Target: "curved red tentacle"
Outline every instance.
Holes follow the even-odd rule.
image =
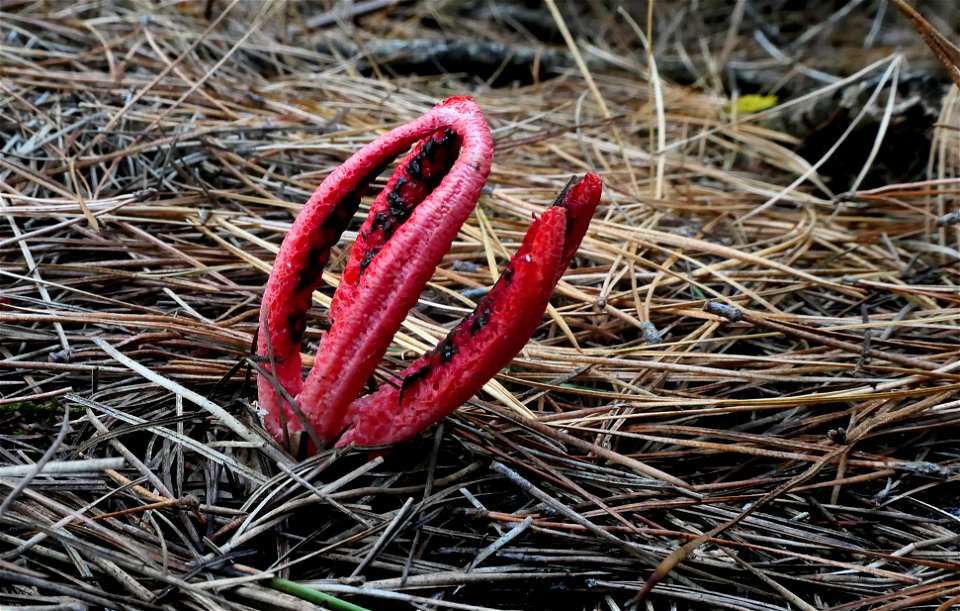
[[[473,208],[489,171],[494,144],[480,108],[470,98],[449,98],[419,119],[390,131],[356,153],[324,180],[297,218],[282,245],[265,291],[257,351],[266,373],[258,378],[259,403],[266,411],[265,426],[278,441],[307,427],[321,445],[331,443],[349,425],[339,444],[381,445],[406,439],[455,410],[521,350],[538,325],[553,288],[575,254],[598,203],[602,186],[599,178],[591,173],[566,187],[552,207],[533,223],[521,246],[496,285],[471,315],[459,324],[437,348],[403,371],[401,385],[385,385],[372,395],[355,400],[385,352],[393,335]],[[420,144],[404,158],[374,203],[356,241],[331,305],[331,329],[323,338],[316,362],[305,382],[301,377],[300,345],[306,325],[306,313],[331,249],[350,221],[371,181],[397,156],[419,140]],[[302,422],[276,386],[293,398],[303,417]]]
[[[559,209],[548,209],[529,229],[521,246],[492,289],[478,304],[474,312],[458,324],[436,348],[418,359],[400,374],[402,381],[399,385],[384,384],[375,392],[356,401],[346,416],[352,425],[337,444],[378,445],[394,443],[408,438],[441,419],[465,402],[474,394],[522,349],[539,324],[553,289],[553,280],[560,270],[567,216]]]
[[[460,149],[461,139],[452,129],[444,128],[422,142],[400,163],[393,175],[371,206],[369,215],[358,233],[331,304],[329,318],[331,324],[355,303],[359,292],[361,278],[394,234],[409,218],[413,211],[439,184],[450,171]]]
[[[552,284],[556,284],[571,262],[586,233],[593,215],[598,205],[602,192],[602,181],[596,174],[587,173],[579,180],[573,182],[561,192],[554,204],[555,207],[561,207],[567,211],[567,229],[564,243],[562,265],[558,275]]]
[[[436,348],[413,363],[400,374],[400,385],[383,385],[375,392],[354,402],[349,409],[346,419],[351,425],[337,445],[381,445],[395,443],[409,438],[448,415],[472,396],[522,349],[538,326],[555,285],[569,264],[585,233],[590,219],[600,200],[602,184],[596,175],[588,174],[562,192],[555,204],[531,225],[521,246],[493,288],[479,303],[473,313],[458,324]]]
[[[422,117],[384,134],[352,156],[325,179],[297,217],[278,254],[266,288],[261,313],[261,325],[266,324],[268,332],[260,331],[257,352],[265,369],[295,399],[306,420],[324,442],[332,442],[342,430],[344,413],[375,369],[405,315],[474,206],[490,169],[493,146],[489,128],[477,104],[469,98],[459,97],[447,99]],[[320,281],[329,252],[352,217],[366,188],[388,163],[415,142],[447,129],[452,130],[461,141],[459,156],[437,187],[414,210],[409,221],[396,229],[387,247],[376,254],[363,274],[357,292],[344,302],[336,323],[323,339],[315,365],[305,383],[301,377],[300,345],[312,292]],[[258,377],[259,403],[266,412],[264,425],[278,441],[288,432],[302,431],[303,425],[287,402],[279,397],[270,376]],[[409,172],[412,154],[396,172]]]

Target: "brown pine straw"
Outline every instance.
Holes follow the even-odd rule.
[[[718,86],[723,77],[704,61],[700,27],[683,2],[662,2],[641,13],[550,1],[541,14],[556,31],[555,46],[519,37],[496,24],[530,17],[501,2],[461,9],[444,3],[358,2],[317,7],[302,2],[52,2],[5,0],[0,12],[0,606],[44,605],[50,608],[305,609],[309,604],[270,587],[279,577],[367,608],[470,609],[951,609],[960,597],[960,250],[960,95],[945,88],[930,150],[904,152],[928,159],[925,180],[858,184],[844,194],[796,150],[802,139],[782,129],[792,108],[831,96],[856,82],[903,78],[904,60],[884,54],[846,58],[848,78],[809,87],[770,110],[743,115]],[[497,152],[487,191],[396,338],[374,385],[435,344],[493,282],[530,222],[574,173],[599,172],[606,198],[536,335],[517,359],[456,415],[417,439],[383,453],[335,450],[299,462],[264,434],[256,411],[250,353],[262,287],[293,216],[323,177],[365,143],[455,93],[476,96],[494,130]],[[511,57],[494,58],[495,73],[407,74],[373,48],[461,43],[466,32],[548,67],[531,84],[500,87]],[[324,313],[360,220],[336,248],[309,321],[303,361],[310,366],[326,323]],[[750,0],[708,41],[721,64],[736,71],[750,15],[779,0]],[[870,25],[874,15],[855,3],[809,28],[810,46],[837,26]],[[786,54],[796,68],[828,70],[813,46]],[[664,75],[677,64],[703,70],[701,82],[681,87]],[[895,114],[881,85],[870,111],[889,127]],[[910,30],[901,31],[913,62],[931,53]],[[875,160],[882,134],[855,161],[854,177]],[[472,63],[496,47],[460,46]]]

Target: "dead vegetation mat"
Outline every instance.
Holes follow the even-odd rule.
[[[0,605],[52,608],[191,609],[309,608],[384,609],[948,609],[960,604],[960,427],[960,234],[956,223],[959,161],[957,89],[934,96],[926,150],[900,150],[923,175],[877,185],[869,170],[895,142],[883,137],[907,99],[896,96],[906,63],[889,49],[826,81],[827,64],[790,73],[795,91],[772,107],[749,115],[714,79],[687,3],[657,4],[657,28],[613,6],[503,7],[503,14],[456,13],[445,3],[358,2],[333,11],[333,3],[251,2],[6,2],[0,21]],[[519,242],[525,227],[573,174],[596,170],[606,183],[601,208],[534,339],[496,381],[439,427],[382,455],[334,450],[299,462],[264,436],[256,410],[249,361],[262,287],[293,216],[325,174],[365,143],[453,94],[475,96],[493,128],[497,151],[487,190],[404,326],[373,384],[395,373],[465,314]],[[867,82],[851,115],[877,124],[860,148],[842,153],[856,170],[840,180],[797,152],[804,136],[782,131],[788,113]],[[303,352],[308,366],[324,329],[326,304],[358,225],[354,224],[335,251],[310,318]],[[731,74],[762,76],[768,66],[724,45],[728,22],[706,43]],[[876,6],[851,1],[846,28],[877,23]],[[550,64],[517,77],[511,47]],[[422,41],[404,65],[366,48],[404,53],[398,41]],[[411,74],[441,52],[461,64]],[[670,64],[704,76],[682,86],[670,79]],[[649,60],[642,43],[653,32],[664,75]],[[488,75],[470,65],[501,50]],[[465,10],[488,11],[497,3],[465,3]]]

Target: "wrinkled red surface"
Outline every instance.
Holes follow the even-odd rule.
[[[476,103],[469,98],[457,97],[444,101],[428,113],[377,138],[329,174],[298,215],[280,249],[265,292],[261,313],[261,327],[267,322],[268,332],[261,328],[257,350],[267,373],[275,373],[279,385],[296,401],[305,419],[326,442],[340,435],[344,414],[380,361],[400,323],[473,208],[489,172],[493,143],[485,118]],[[384,166],[416,142],[444,128],[452,129],[462,140],[458,158],[439,186],[416,207],[410,219],[393,234],[389,246],[377,254],[377,266],[364,274],[357,295],[322,340],[315,364],[306,381],[301,378],[300,340],[312,292],[318,284],[330,251],[356,210],[360,196]],[[264,424],[274,437],[282,441],[285,432],[303,431],[304,426],[268,376],[258,377],[259,402],[266,412]]]
[[[520,248],[493,288],[480,302],[472,314],[466,318],[433,350],[416,361],[400,374],[401,385],[384,384],[375,392],[355,402],[346,416],[352,425],[337,444],[378,445],[397,442],[410,437],[446,416],[473,395],[522,349],[539,324],[553,290],[555,277],[560,269],[567,216],[558,208],[549,210],[531,226]]]
[[[351,426],[338,442],[338,447],[353,444],[369,446],[391,444],[407,439],[450,414],[478,391],[520,352],[539,324],[555,285],[569,264],[581,241],[601,196],[601,182],[594,174],[588,174],[562,195],[557,203],[531,225],[520,247],[493,288],[478,304],[475,310],[451,331],[443,342],[401,372],[399,384],[384,384],[375,392],[359,399],[349,408],[347,419]]]
[[[448,98],[425,115],[378,138],[346,161],[325,179],[297,217],[279,252],[264,294],[257,351],[266,374],[258,377],[259,403],[265,411],[264,426],[279,441],[310,426],[323,444],[331,444],[346,430],[339,444],[377,445],[406,439],[452,412],[516,355],[535,330],[554,286],[578,247],[600,198],[601,180],[591,173],[563,192],[555,205],[533,224],[519,251],[493,290],[439,347],[406,370],[403,385],[385,385],[368,397],[357,399],[410,308],[474,206],[490,168],[493,146],[488,126],[477,104],[467,97]],[[318,286],[331,249],[353,216],[368,186],[388,163],[419,140],[419,145],[405,157],[374,203],[358,237],[333,300],[330,331],[323,336],[315,364],[305,382],[301,376],[300,346],[313,291]],[[301,421],[286,398],[293,398],[304,417]]]

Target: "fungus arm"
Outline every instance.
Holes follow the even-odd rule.
[[[490,131],[477,104],[468,98],[450,98],[419,118],[388,132],[353,155],[322,182],[294,223],[277,256],[266,290],[261,313],[261,325],[268,324],[269,333],[260,332],[257,352],[268,374],[275,374],[276,380],[296,401],[307,422],[301,422],[284,399],[278,401],[276,387],[268,375],[258,378],[259,403],[266,410],[265,425],[276,440],[311,425],[324,442],[332,442],[344,427],[343,416],[383,356],[395,332],[473,208],[489,172],[493,146]],[[439,132],[442,137],[449,129],[459,142],[459,154],[453,163],[428,164],[427,171],[443,172],[431,190],[405,188],[401,194],[413,210],[407,223],[399,223],[380,251],[361,245],[360,261],[371,255],[357,284],[343,289],[344,296],[336,296],[337,308],[330,331],[323,336],[316,362],[306,381],[301,381],[299,350],[312,292],[317,286],[331,249],[355,212],[366,187],[393,159],[417,141],[426,138],[420,149],[404,159],[378,201],[387,201],[400,179],[424,174],[424,167],[416,168],[415,158]]]
[[[401,373],[399,384],[384,384],[375,392],[354,402],[345,418],[351,425],[336,445],[379,445],[395,443],[411,437],[448,415],[471,397],[521,350],[537,328],[555,285],[575,253],[600,198],[601,182],[595,175],[589,174],[563,192],[555,204],[531,225],[521,246],[493,288],[480,302],[472,314],[459,323],[437,347],[413,363]]]

